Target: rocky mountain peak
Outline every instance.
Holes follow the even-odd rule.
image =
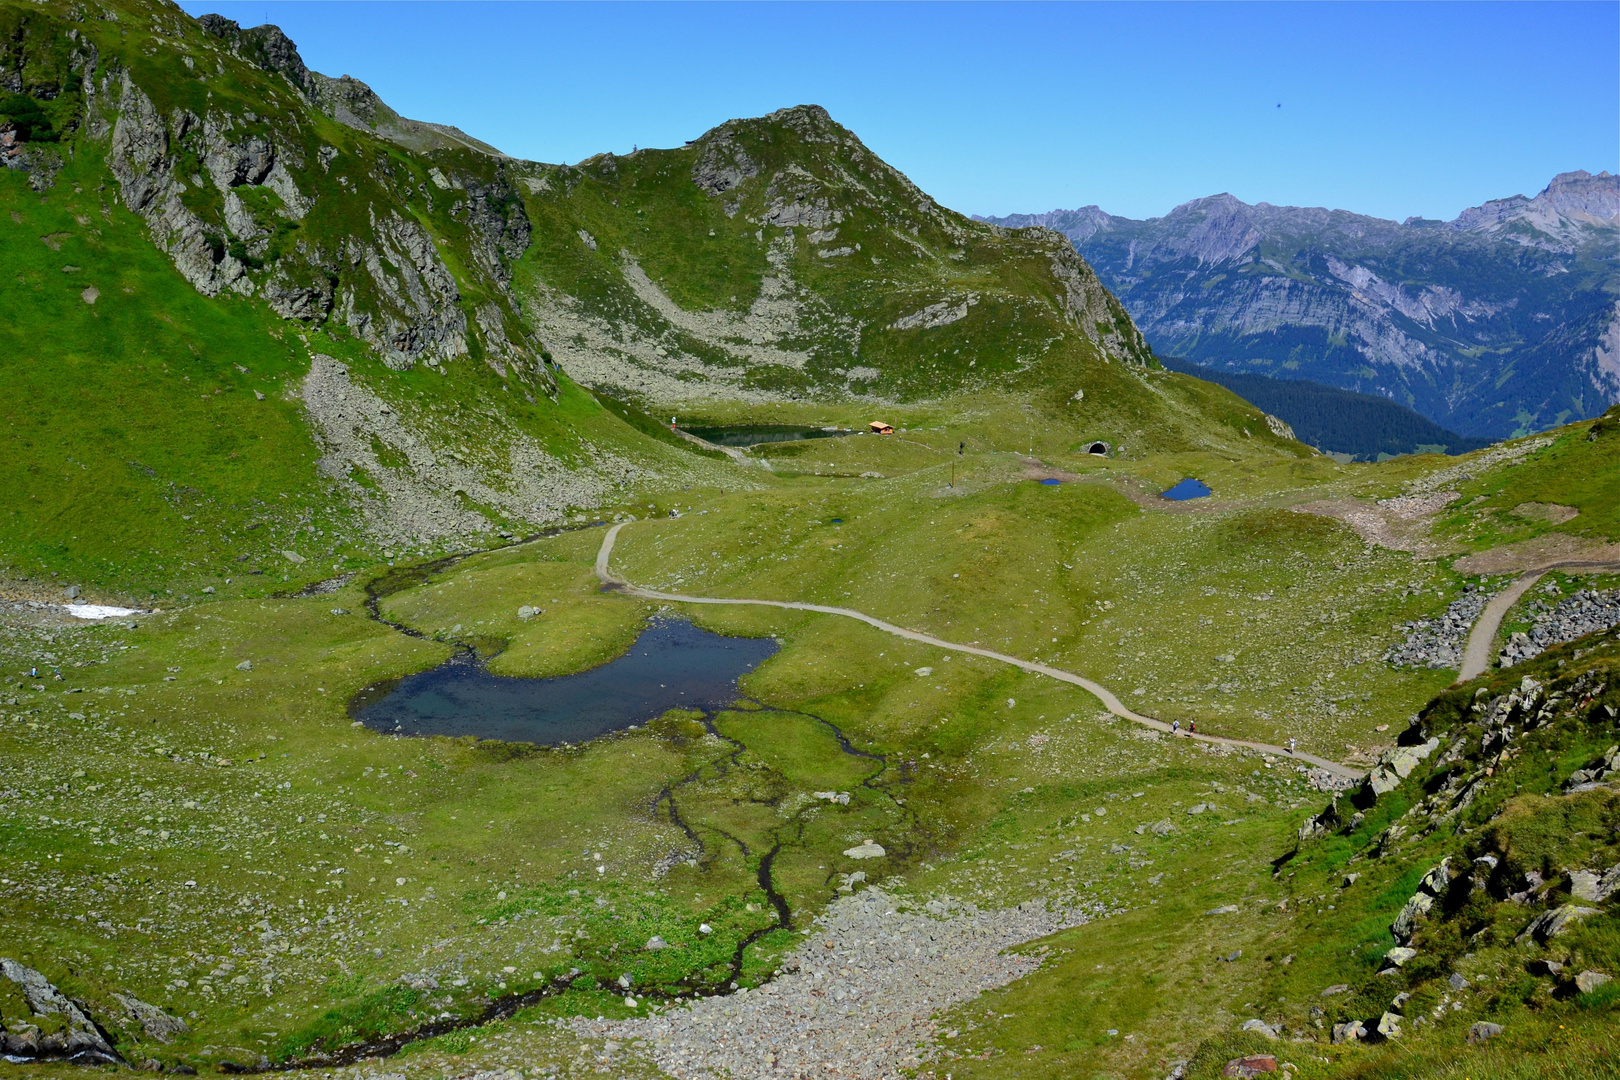
[[[309,102],[339,122],[418,151],[445,149],[468,149],[498,157],[505,157],[495,148],[452,126],[414,120],[401,116],[387,105],[368,84],[349,75],[333,78],[307,68],[294,42],[277,26],[269,24],[248,28],[212,12],[196,19],[199,27],[228,46],[231,53],[270,73],[282,75]]]

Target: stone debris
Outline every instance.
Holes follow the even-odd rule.
[[[1331,1038],[1332,1043],[1337,1044],[1360,1041],[1368,1034],[1362,1022],[1352,1020],[1347,1022],[1335,1025],[1332,1029]]]
[[[875,843],[870,839],[866,839],[860,845],[844,850],[843,854],[848,858],[860,860],[860,859],[879,858],[886,856],[886,851],[882,846]]]
[[[1547,649],[1592,633],[1608,630],[1620,624],[1620,589],[1606,590],[1581,590],[1552,606],[1539,599],[1531,606],[1537,613],[1530,631],[1513,633],[1499,657],[1499,666],[1506,668],[1535,657]]]
[[[1222,1073],[1223,1077],[1251,1078],[1277,1072],[1279,1067],[1275,1055],[1253,1055],[1232,1059],[1226,1063]]]
[[[1467,1037],[1467,1042],[1471,1044],[1481,1043],[1500,1034],[1503,1030],[1502,1026],[1493,1022],[1479,1021],[1471,1025]]]
[[[782,966],[784,974],[762,988],[696,1001],[654,1016],[619,1021],[583,1018],[557,1021],[584,1039],[646,1040],[660,1069],[683,1080],[801,1076],[856,1076],[868,1080],[897,1080],[937,1054],[935,1016],[964,1001],[1028,975],[1041,965],[1038,957],[1005,953],[1009,948],[1088,921],[1098,912],[1083,909],[1053,910],[1036,901],[1005,910],[985,910],[949,899],[931,900],[921,912],[876,887],[835,901]]]
[[[1398,667],[1441,669],[1455,669],[1459,667],[1468,635],[1475,621],[1492,595],[1473,583],[1464,585],[1463,595],[1451,603],[1443,614],[1429,619],[1421,619],[1406,623],[1400,628],[1407,634],[1404,642],[1392,647],[1384,657],[1384,661]]]

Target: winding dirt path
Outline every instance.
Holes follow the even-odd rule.
[[[1557,569],[1575,569],[1589,571],[1620,571],[1620,562],[1567,560],[1552,563],[1530,570],[1496,595],[1486,604],[1470,631],[1460,664],[1456,686],[1487,672],[1494,658],[1495,639],[1503,619],[1516,602],[1548,572]]]
[[[816,612],[851,618],[898,637],[956,652],[984,657],[1080,687],[1097,698],[1111,714],[1163,733],[1172,733],[1171,724],[1131,711],[1110,691],[1096,682],[1069,672],[979,647],[951,642],[930,635],[900,627],[852,609],[808,603],[742,598],[713,598],[661,592],[637,587],[610,571],[610,559],[618,534],[627,522],[621,522],[608,529],[596,559],[595,572],[605,588],[641,598],[680,603],[761,606]],[[1245,747],[1285,758],[1292,757],[1346,778],[1360,779],[1364,773],[1339,763],[1301,752],[1291,753],[1285,748],[1253,741],[1182,732],[1181,736],[1211,744]]]

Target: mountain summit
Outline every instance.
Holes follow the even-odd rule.
[[[570,373],[626,395],[667,404],[721,398],[761,400],[855,394],[893,398],[928,397],[959,387],[1002,385],[1047,356],[1151,366],[1151,354],[1130,319],[1064,237],[1050,230],[1012,231],[977,222],[939,205],[816,105],[800,105],[758,118],[727,121],[680,148],[597,155],[574,166],[536,166],[527,180],[537,237],[525,261],[534,314],[548,345]]]
[[[1612,257],[1620,238],[1620,176],[1579,171],[1561,174],[1533,199],[1518,195],[1466,210],[1450,223],[1416,218],[1400,223],[1339,210],[1246,204],[1227,193],[1190,201],[1161,217],[1141,221],[1110,215],[1095,207],[986,219],[1011,228],[1040,227],[1064,232],[1119,297],[1158,350],[1222,369],[1305,379],[1388,396],[1464,434],[1503,437],[1595,415],[1620,399],[1620,276]]]

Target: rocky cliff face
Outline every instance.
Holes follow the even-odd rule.
[[[1620,396],[1620,176],[1575,172],[1559,175],[1537,197],[1514,196],[1467,210],[1451,223],[1413,219],[1400,223],[1326,209],[1249,205],[1225,194],[1189,202],[1162,218],[1139,221],[1108,215],[1096,207],[988,220],[1013,228],[1042,227],[1064,233],[1122,301],[1158,351],[1214,367],[1316,381],[1391,397],[1454,431],[1500,438],[1599,414]]]
[[[438,367],[462,358],[479,359],[545,393],[555,389],[539,340],[525,326],[510,288],[512,264],[528,246],[530,228],[507,158],[454,129],[400,118],[357,80],[329,78],[307,68],[293,43],[273,25],[247,29],[214,14],[195,21],[164,6],[137,4],[92,18],[76,7],[7,11],[0,57],[0,83],[44,103],[61,128],[52,133],[104,155],[122,203],[146,222],[152,239],[193,287],[208,297],[232,293],[261,300],[283,318],[313,325],[334,322],[369,344],[391,368]],[[62,153],[55,145],[13,147],[6,164],[28,170],[37,189],[51,186]]]

